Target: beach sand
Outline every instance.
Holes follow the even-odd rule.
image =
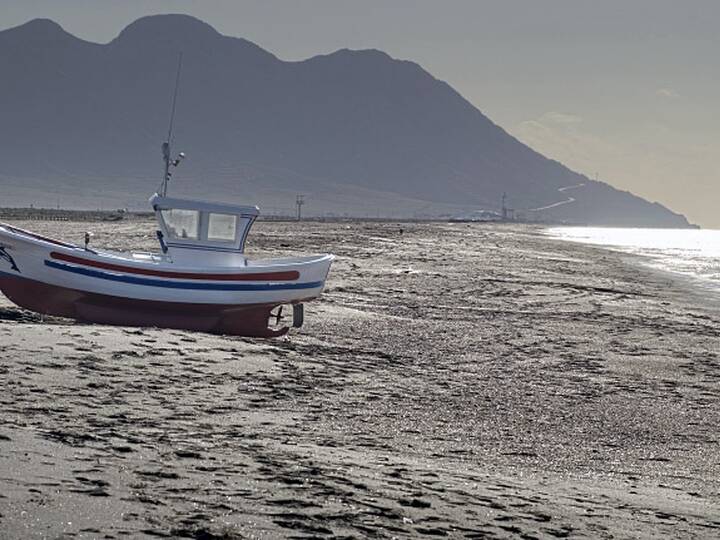
[[[337,255],[323,300],[306,305],[305,327],[277,340],[258,340],[175,331],[85,325],[23,312],[0,296],[0,538],[222,538],[397,537],[446,536],[459,538],[532,537],[644,538],[720,536],[720,320],[719,303],[681,281],[640,267],[622,254],[546,238],[538,228],[515,225],[372,223],[262,223],[250,234],[249,253],[273,255],[329,251]],[[86,228],[94,229],[96,247],[150,249],[155,246],[150,222],[128,221],[108,224],[40,222],[14,224],[80,243]]]

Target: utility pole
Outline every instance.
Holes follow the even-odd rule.
[[[502,204],[501,208],[502,216],[503,219],[507,219],[508,215],[507,207],[506,206],[506,202],[507,194],[504,192],[502,196]]]
[[[305,203],[304,199],[304,195],[300,194],[298,194],[296,199],[297,213],[297,220],[300,221],[301,219],[301,209],[302,207]]]

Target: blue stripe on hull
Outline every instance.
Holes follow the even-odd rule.
[[[216,284],[169,281],[143,278],[114,273],[105,272],[92,269],[77,267],[45,259],[45,265],[54,269],[106,280],[133,284],[138,285],[166,288],[201,290],[234,291],[266,291],[311,289],[323,286],[323,281],[303,283],[274,283],[252,284]]]

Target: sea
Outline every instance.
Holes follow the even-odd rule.
[[[601,246],[614,250],[639,256],[638,261],[650,267],[687,277],[706,289],[720,295],[720,230],[706,229],[658,229],[591,227],[554,227],[547,230],[548,234],[558,239]]]

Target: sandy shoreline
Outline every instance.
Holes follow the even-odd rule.
[[[249,251],[272,254],[329,251],[338,255],[323,302],[307,305],[305,328],[285,339],[262,341],[169,331],[80,325],[20,312],[0,296],[0,401],[0,538],[188,537],[211,538],[346,536],[559,537],[717,537],[720,532],[720,449],[717,436],[720,414],[719,310],[713,303],[702,302],[680,281],[626,262],[626,255],[548,238],[532,227],[461,224],[386,224],[258,223],[250,239]],[[93,224],[96,246],[149,249],[155,244],[145,223]],[[33,222],[33,229],[78,242],[88,223]]]

